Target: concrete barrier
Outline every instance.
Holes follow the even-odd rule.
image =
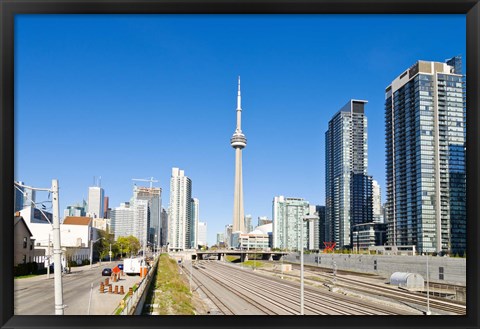
[[[142,280],[135,291],[133,291],[133,288],[129,288],[129,292],[128,297],[125,302],[123,302],[118,306],[123,309],[117,315],[141,315],[142,311],[150,284],[155,273],[157,268],[159,256],[157,258],[154,265],[147,274]],[[116,314],[118,309],[113,312]]]

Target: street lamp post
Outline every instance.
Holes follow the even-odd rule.
[[[192,277],[193,265],[192,267],[193,259],[193,255],[191,255],[190,260],[190,274],[189,278],[190,292],[192,292]]]
[[[304,251],[303,253],[304,245],[303,247],[304,242],[303,235],[304,237],[303,228],[303,222],[307,222],[311,220],[316,220],[319,218],[316,216],[306,215],[300,223],[300,236],[301,234],[300,243],[300,247],[301,269],[301,295],[300,297],[301,301],[300,306],[301,310],[300,311],[300,315],[304,315]]]
[[[282,279],[284,278],[283,273],[283,259],[284,255],[282,254],[280,254],[281,260],[281,279]],[[282,245],[283,247],[283,244]]]
[[[254,239],[255,239],[254,248],[254,260],[253,269],[255,272],[256,268],[256,256],[257,256],[256,252],[257,242],[257,238],[255,234]]]
[[[426,282],[427,288],[427,308],[426,315],[431,315],[429,299],[429,270],[428,257],[428,253],[426,253],[426,268],[427,266],[426,278],[427,284]]]
[[[91,240],[90,243],[90,269],[92,269],[93,261],[93,243],[95,243],[100,240],[105,238],[102,237],[95,240],[96,241]]]

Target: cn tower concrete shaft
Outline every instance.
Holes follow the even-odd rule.
[[[240,148],[236,148],[235,153],[235,179],[234,202],[233,229],[233,232],[239,231],[244,232],[244,215],[243,192],[242,165],[242,151]]]
[[[241,129],[241,104],[240,81],[240,76],[238,82],[237,111],[237,127],[231,139],[231,145],[235,150],[235,176],[234,199],[233,222],[233,232],[239,232],[245,233],[244,222],[243,188],[242,165],[242,149],[246,147],[246,139]]]

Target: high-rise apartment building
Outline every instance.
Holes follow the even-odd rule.
[[[308,223],[303,221],[304,217],[310,213],[309,202],[301,198],[290,198],[282,196],[278,196],[274,197],[272,211],[273,209],[273,226],[272,230],[273,240],[273,248],[287,249],[290,250],[300,250],[300,243],[301,239],[300,235],[301,231],[301,225],[303,225],[303,236],[304,248],[308,248]]]
[[[131,235],[135,236],[139,240],[141,247],[147,246],[148,236],[148,229],[149,225],[148,221],[149,213],[149,207],[148,200],[139,199],[131,198],[131,205],[133,209],[133,222],[132,231]]]
[[[146,187],[134,186],[133,197],[134,204],[136,200],[146,200],[148,203],[148,207],[147,228],[148,236],[147,241],[156,246],[159,246],[160,226],[161,204],[161,188],[151,187]]]
[[[191,248],[197,248],[199,243],[198,240],[199,218],[199,199],[195,198],[192,198],[191,201],[192,214],[192,218],[191,223],[187,224],[192,227],[188,229],[190,233],[191,244]]]
[[[325,238],[326,242],[336,242],[336,249],[351,246],[351,226],[372,221],[372,177],[367,175],[368,160],[367,135],[367,118],[365,114],[365,105],[368,101],[360,100],[351,100],[337,112],[329,122],[326,134],[326,171]]]
[[[267,216],[259,216],[258,219],[257,226],[260,226],[272,223],[272,219],[271,221]]]
[[[116,241],[120,236],[128,236],[132,235],[133,231],[134,213],[134,209],[130,207],[130,202],[125,202],[120,204],[120,206],[110,210],[110,217],[111,215],[110,228],[113,233]]]
[[[198,222],[198,234],[197,245],[202,246],[206,246],[207,244],[207,223],[205,222]]]
[[[324,242],[326,241],[325,236],[325,206],[317,206],[317,214],[319,218],[318,222],[319,224],[319,249],[324,249]]]
[[[89,187],[88,196],[88,214],[93,218],[103,218],[104,212],[104,192],[103,188],[96,186],[92,186],[94,187]]]
[[[461,57],[456,57],[445,62],[418,61],[399,75],[385,90],[386,180],[386,204],[387,240],[390,245],[414,245],[419,252],[445,252],[462,254],[466,249],[466,213],[465,114],[465,104],[464,81],[461,71]]]
[[[373,222],[373,181],[372,176],[356,173],[352,173],[350,177],[350,225],[352,229],[356,225]]]
[[[245,214],[245,219],[244,224],[245,232],[248,233],[252,231],[253,231],[252,219],[252,215],[248,214],[246,216]]]
[[[180,170],[179,168],[172,168],[172,174],[170,182],[170,200],[168,214],[169,223],[168,226],[168,246],[169,250],[183,250],[192,248],[195,242],[192,239],[193,234],[192,230],[194,226],[193,222],[192,207],[192,181],[184,174],[184,170]]]
[[[168,213],[162,206],[161,215],[160,235],[160,246],[166,246],[168,241],[167,242],[168,236]]]
[[[225,243],[225,234],[222,232],[217,232],[216,239],[216,245],[219,246],[221,246],[219,245]]]
[[[225,241],[228,246],[232,247],[232,240],[233,224],[228,224],[226,225],[225,226]]]
[[[376,180],[372,180],[372,192],[373,210],[372,208],[373,214],[373,222],[378,223],[383,223],[383,213],[381,199],[381,189],[379,184]]]

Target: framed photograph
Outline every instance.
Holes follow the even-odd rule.
[[[480,7],[479,0],[413,1],[372,0],[252,1],[48,1],[0,0],[1,62],[1,191],[0,328],[112,327],[153,328],[358,328],[479,328],[478,239],[479,133]]]

